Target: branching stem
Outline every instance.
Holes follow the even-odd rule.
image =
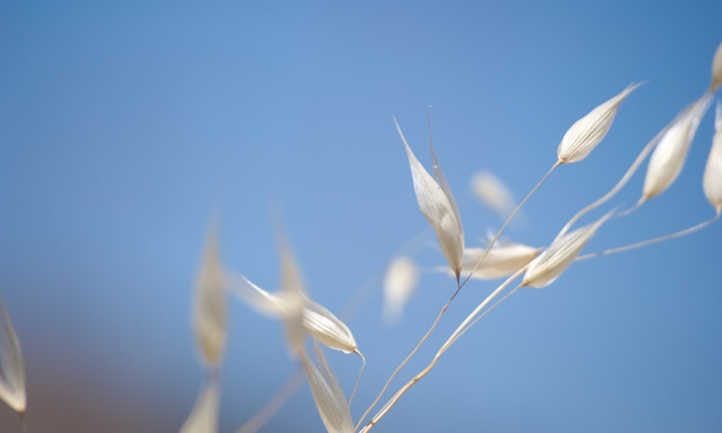
[[[622,246],[608,249],[599,252],[591,253],[579,256],[576,261],[585,260],[597,257],[625,252],[642,248],[651,245],[686,236],[693,234],[703,229],[717,221],[720,217],[720,214],[716,214],[715,216],[707,220],[685,229],[653,238]]]
[[[563,162],[557,160],[529,191],[526,195],[515,207],[509,214],[489,242],[486,248],[473,267],[461,284],[462,289],[466,285],[480,265],[481,266],[491,250],[499,239],[503,234],[508,226],[516,215],[527,202],[546,181],[551,175]]]
[[[489,252],[504,232],[513,219],[528,201],[562,163],[561,161],[556,161],[548,170],[537,182],[509,214],[492,238],[482,254],[466,277],[462,281],[457,277],[457,285],[456,289],[438,312],[431,325],[423,336],[419,339],[414,347],[394,370],[385,383],[376,397],[359,419],[355,429],[356,431],[361,426],[366,418],[383,397],[393,381],[401,371],[416,354],[433,333],[450,306],[461,290],[469,281],[478,267],[482,265]]]
[[[517,278],[526,270],[526,266],[512,275],[499,286],[482,301],[465,319],[447,339],[434,356],[431,362],[397,391],[358,433],[368,433],[379,421],[385,417],[401,398],[405,394],[417,383],[427,375],[436,365],[445,352],[464,334],[475,321],[484,316],[483,310]]]
[[[300,388],[304,382],[302,366],[298,366],[294,372],[259,412],[238,428],[237,433],[256,433],[267,423]],[[364,301],[371,290],[377,287],[382,275],[379,273],[354,290],[353,294],[342,309],[341,316],[348,320],[355,316],[356,308]],[[426,229],[407,240],[398,248],[396,255],[406,254],[411,255],[423,245],[422,241],[428,234],[430,230]],[[358,353],[362,360],[362,365],[349,398],[349,406],[357,392],[361,377],[365,370],[366,360],[364,356]]]

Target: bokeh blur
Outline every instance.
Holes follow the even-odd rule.
[[[520,198],[555,160],[558,141],[573,121],[635,80],[649,81],[626,100],[608,137],[585,162],[560,169],[525,208],[523,222],[513,225],[507,237],[538,246],[545,245],[575,211],[604,192],[618,179],[642,145],[708,86],[711,58],[721,39],[722,1],[662,2],[363,2],[359,3],[307,2],[185,4],[154,2],[3,2],[0,6],[0,204],[0,298],[12,315],[29,366],[27,432],[177,432],[205,380],[190,328],[191,293],[211,215],[218,213],[224,263],[271,290],[278,285],[278,267],[272,215],[280,214],[313,297],[338,313],[356,298],[351,326],[370,363],[352,411],[358,416],[455,287],[447,276],[426,272],[400,323],[390,327],[382,321],[380,280],[387,262],[404,243],[424,232],[427,224],[416,208],[407,162],[390,117],[397,115],[419,157],[428,163],[425,107],[432,105],[435,147],[462,212],[468,244],[479,244],[500,219],[475,201],[469,181],[477,170],[492,170]],[[578,263],[548,289],[523,291],[479,323],[380,425],[377,432],[641,432],[722,431],[722,227],[718,224],[699,234],[631,253]],[[264,405],[296,369],[284,349],[280,326],[230,297],[230,339],[222,373],[220,432],[233,432]],[[701,178],[713,131],[711,112],[701,124],[683,173],[670,190],[631,216],[606,225],[587,250],[621,245],[687,227],[714,214],[702,193]],[[434,338],[402,376],[407,378],[428,360],[445,336],[493,287],[491,282],[472,282],[460,295]],[[324,430],[305,386],[262,431],[272,432],[318,432]],[[429,232],[411,247],[419,264],[430,269],[444,261]],[[359,365],[356,358],[333,353],[328,358],[348,390]],[[642,172],[609,206],[631,206],[641,194]],[[0,406],[0,433],[21,431],[15,414]]]

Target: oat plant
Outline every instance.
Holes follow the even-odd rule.
[[[702,189],[713,210],[712,216],[687,228],[602,251],[583,253],[591,238],[603,235],[606,225],[622,224],[638,209],[670,188],[683,170],[688,152],[722,82],[722,43],[713,56],[710,85],[643,145],[619,178],[613,179],[609,190],[559,223],[558,232],[543,246],[530,246],[521,241],[508,241],[504,236],[509,225],[553,173],[562,166],[584,162],[610,132],[623,104],[640,86],[639,82],[629,85],[580,116],[562,135],[554,156],[550,144],[550,166],[519,202],[514,203],[511,192],[496,178],[489,174],[473,176],[472,183],[475,194],[502,218],[502,222],[483,246],[468,246],[461,217],[451,188],[444,176],[431,137],[431,123],[428,117],[430,169],[426,168],[405,136],[398,120],[394,116],[393,123],[408,161],[412,188],[418,208],[433,232],[446,264],[428,269],[450,275],[453,282],[452,294],[368,404],[354,420],[352,402],[366,363],[345,315],[337,315],[307,294],[299,266],[285,236],[279,236],[280,273],[279,290],[269,291],[254,283],[250,270],[229,271],[221,264],[215,229],[210,232],[195,295],[194,328],[203,363],[210,372],[208,382],[181,433],[217,432],[218,374],[226,339],[226,292],[253,310],[281,323],[285,338],[279,338],[279,345],[284,343],[297,370],[264,409],[238,429],[238,433],[252,433],[260,430],[305,380],[308,385],[321,421],[329,433],[366,433],[374,429],[414,387],[436,368],[446,353],[484,317],[515,294],[531,288],[539,289],[550,286],[580,261],[634,250],[695,233],[715,223],[722,213],[722,107],[718,101],[714,118],[715,135],[704,139],[712,142],[702,179]],[[351,299],[363,299],[368,290],[383,286],[384,316],[390,322],[403,320],[403,312],[423,274],[412,253],[406,252],[391,255],[388,267]],[[429,340],[460,291],[472,281],[501,280],[494,290],[478,301],[437,348],[427,364],[387,396],[398,376]],[[357,355],[362,359],[359,376],[349,393],[344,390],[325,358],[326,349]],[[648,160],[641,197],[634,206],[626,209],[609,204]],[[3,399],[16,408],[24,408],[24,395],[17,390],[22,382],[15,378],[12,392],[4,391]],[[579,223],[596,210],[597,216],[584,223]]]

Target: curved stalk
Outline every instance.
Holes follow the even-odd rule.
[[[653,238],[622,246],[608,249],[599,252],[591,253],[579,256],[576,261],[585,260],[597,257],[625,252],[642,248],[651,245],[686,236],[693,234],[703,229],[717,221],[720,217],[720,214],[716,214],[715,216],[707,220],[685,229],[663,235]]]
[[[300,388],[303,383],[303,368],[299,365],[292,375],[279,390],[272,397],[261,410],[239,427],[236,433],[256,433],[267,423]],[[355,314],[357,307],[364,302],[370,291],[377,287],[383,273],[375,275],[355,290],[353,295],[346,303],[341,312],[341,316],[350,320]],[[428,228],[403,242],[395,254],[411,254],[418,249],[422,240],[430,233]],[[349,406],[357,392],[362,374],[365,370],[366,360],[362,353],[357,353],[361,358],[362,364],[349,399]]]
[[[358,350],[354,352],[361,358],[362,365],[357,375],[352,391],[348,400],[348,405],[350,406],[357,392],[367,364],[365,356]]]
[[[494,246],[518,212],[546,181],[551,175],[562,163],[558,159],[528,192],[525,196],[514,208],[505,219],[499,229],[497,230],[482,254],[466,277],[464,279],[460,286],[462,288],[466,285],[473,275],[480,265],[481,266],[488,255],[489,252]]]
[[[304,379],[302,367],[298,367],[292,376],[264,407],[255,415],[243,424],[237,431],[237,433],[254,433],[258,431],[275,415],[291,396],[293,396],[303,383]]]
[[[470,329],[480,320],[499,306],[499,305],[503,303],[516,293],[523,286],[519,285],[512,289],[508,293],[498,300],[482,313],[471,322],[468,325],[459,335],[457,339],[464,335]]]
[[[374,408],[380,401],[383,397],[393,381],[400,372],[420,349],[423,344],[431,335],[438,325],[441,319],[460,290],[460,286],[456,286],[458,287],[449,299],[437,314],[432,324],[424,335],[418,340],[416,344],[399,365],[397,366],[389,377],[376,397],[363,413],[357,422],[357,423],[353,430],[357,430]]]
[[[358,429],[370,413],[383,397],[393,381],[433,333],[450,306],[461,290],[469,281],[478,267],[481,266],[491,250],[516,215],[528,201],[541,187],[551,175],[563,162],[557,160],[528,192],[509,214],[492,238],[482,254],[466,277],[461,281],[457,278],[457,288],[438,312],[431,325],[426,332],[402,361],[393,371],[374,400],[364,412],[357,422],[356,429]]]
[[[556,237],[562,236],[569,231],[574,224],[582,217],[588,213],[604,204],[616,195],[629,181],[639,168],[644,161],[654,149],[662,138],[671,127],[694,106],[696,101],[686,107],[670,122],[651,139],[643,148],[622,177],[606,194],[582,209],[570,219]],[[627,211],[623,212],[622,216],[625,216],[633,212],[646,202],[644,196],[634,207]]]
[[[431,362],[398,390],[358,433],[368,433],[379,421],[385,417],[401,398],[405,394],[434,368],[443,355],[469,328],[474,322],[486,314],[481,312],[488,305],[501,293],[517,278],[525,271],[526,266],[508,278],[481,302],[456,329],[447,339],[434,356]]]
[[[527,269],[524,267],[511,276],[498,287],[477,306],[447,339],[434,356],[431,362],[418,373],[395,393],[363,428],[358,433],[368,433],[380,420],[384,418],[405,394],[422,379],[431,372],[443,355],[476,323],[517,292],[521,285],[517,286],[486,310],[483,309],[508,287],[510,283],[522,274]],[[714,217],[690,227],[682,230],[632,244],[585,255],[579,256],[576,260],[583,260],[604,255],[608,255],[633,250],[669,240],[689,235],[697,232],[717,221],[721,217],[718,212]]]
[[[356,430],[364,419],[381,398],[397,374],[408,362],[432,333],[447,310],[450,304],[471,278],[473,274],[486,258],[488,254],[519,210],[544,183],[562,162],[558,160],[542,177],[518,204],[504,221],[475,265],[462,282],[457,281],[457,289],[438,313],[431,327],[389,378],[380,393],[358,422]],[[359,433],[366,433],[391,410],[401,397],[432,370],[442,355],[478,320],[475,316],[479,314],[484,307],[503,291],[514,278],[522,273],[526,267],[510,277],[484,300],[464,321],[446,341],[430,363],[392,396],[388,401]],[[629,181],[652,151],[669,128],[677,119],[688,111],[691,106],[686,108],[671,122],[655,135],[643,148],[622,177],[606,194],[577,212],[565,225],[558,234],[557,238],[564,235],[583,216],[604,204],[616,195]],[[629,212],[631,213],[642,205],[645,201],[641,201]],[[673,234],[675,238],[689,233]],[[645,241],[639,248],[649,244]],[[654,240],[653,244],[662,240]],[[703,227],[698,227],[695,232]]]
[[[582,209],[571,218],[558,234],[557,237],[561,236],[568,232],[575,223],[582,217],[588,213],[604,204],[613,197],[625,186],[654,148],[661,137],[666,128],[659,133],[644,147],[619,181],[604,195]],[[640,203],[631,209],[635,210],[642,204]]]

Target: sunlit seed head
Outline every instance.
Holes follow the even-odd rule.
[[[711,99],[711,94],[706,94],[692,104],[667,126],[652,155],[649,162],[643,188],[642,200],[646,201],[660,194],[670,187],[682,171],[686,158],[700,122],[707,110]]]
[[[711,70],[711,79],[710,90],[714,92],[722,85],[722,42],[718,46],[712,61]]]
[[[589,240],[594,236],[599,228],[614,215],[612,212],[606,214],[594,223],[588,225],[560,236],[553,241],[551,245],[529,264],[522,281],[522,286],[526,286],[538,288],[543,288],[553,283],[573,262],[580,253]]]
[[[497,176],[492,173],[487,171],[475,173],[471,180],[471,187],[474,194],[480,202],[495,212],[499,217],[504,218],[511,212],[515,205],[515,202],[510,190]]]
[[[703,180],[703,188],[705,195],[710,203],[718,214],[722,211],[722,103],[718,102],[716,107],[715,126],[715,132],[712,141],[711,147],[706,164]]]
[[[576,121],[565,133],[557,149],[557,156],[560,163],[575,163],[584,159],[597,147],[607,134],[613,123],[620,104],[642,83],[633,83],[616,95],[597,106],[584,116]]]
[[[412,259],[408,257],[401,256],[393,259],[388,266],[384,279],[384,317],[387,322],[393,322],[399,320],[408,301],[413,294],[419,279],[419,273],[418,268]]]
[[[396,119],[394,120],[397,131],[403,143],[410,167],[414,189],[419,209],[434,229],[441,248],[450,266],[454,271],[458,281],[461,272],[464,244],[464,235],[460,217],[453,195],[445,180],[439,164],[432,148],[432,157],[434,176],[430,175],[419,161],[411,149]]]
[[[9,314],[1,303],[0,306],[0,400],[4,401],[8,406],[16,412],[21,414],[26,411],[27,405],[25,365],[18,337],[14,328]]]

